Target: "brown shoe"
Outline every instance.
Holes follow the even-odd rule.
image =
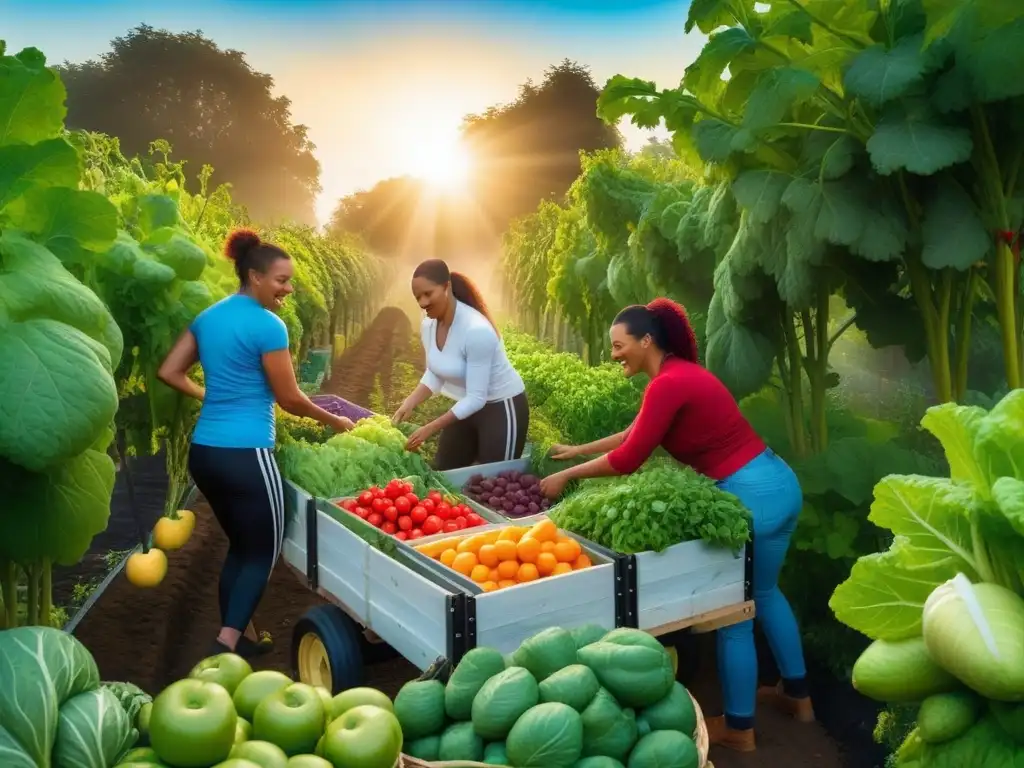
[[[785,694],[781,680],[776,686],[761,686],[757,692],[757,700],[758,704],[770,706],[794,718],[799,722],[808,723],[815,721],[813,706],[810,697],[800,698],[795,698]]]
[[[756,750],[755,733],[753,729],[741,730],[730,729],[726,725],[724,715],[713,717],[705,717],[705,723],[708,731],[709,745],[717,746],[739,752],[752,752]]]

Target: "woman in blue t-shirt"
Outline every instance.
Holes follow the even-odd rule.
[[[274,458],[275,434],[275,400],[287,413],[312,418],[340,432],[350,429],[354,423],[317,407],[299,388],[292,364],[285,324],[275,313],[292,290],[293,265],[287,253],[249,230],[237,230],[228,237],[225,254],[233,260],[240,284],[239,291],[203,311],[179,338],[158,371],[159,378],[174,389],[203,402],[190,447],[188,471],[210,505],[230,543],[221,574],[219,596],[222,627],[214,645],[213,652],[233,651],[245,656],[269,650],[269,643],[259,643],[250,622],[281,551],[285,527],[282,480]],[[205,390],[188,378],[187,372],[198,360],[203,370]]]

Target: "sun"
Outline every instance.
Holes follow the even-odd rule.
[[[468,152],[458,137],[447,138],[430,141],[423,141],[411,148],[409,174],[420,179],[436,189],[449,192],[461,190],[466,186],[471,168],[471,160]]]

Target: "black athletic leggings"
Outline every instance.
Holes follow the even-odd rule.
[[[524,449],[529,423],[529,408],[525,392],[511,398],[488,403],[480,410],[465,419],[457,421],[442,431],[433,464],[434,468],[440,471],[468,466],[477,463],[491,463],[521,458]]]
[[[229,549],[222,568],[219,586],[219,602],[222,626],[243,632],[252,619],[281,551],[284,533],[284,505],[282,480],[271,449],[220,448],[191,444],[189,456],[189,471],[197,486],[209,503],[229,541]]]

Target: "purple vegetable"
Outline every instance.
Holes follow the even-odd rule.
[[[527,508],[522,505],[517,505],[512,509],[512,514],[517,517],[521,517],[527,515]]]
[[[510,471],[508,476],[510,480],[514,482],[518,482],[520,477],[521,477],[522,473],[516,470]]]
[[[506,512],[510,512],[514,509],[516,505],[511,501],[507,500],[503,502],[502,507]]]
[[[501,487],[496,487],[491,493],[495,496],[500,497],[504,497],[506,494],[506,489]]]
[[[505,478],[499,477],[494,480],[495,486],[506,487],[508,484],[508,480]]]
[[[484,480],[484,476],[480,474],[475,474],[470,478],[469,483],[472,485],[477,485]]]
[[[373,416],[373,412],[359,406],[335,395],[324,394],[320,395],[315,395],[310,398],[314,404],[327,411],[335,415],[345,417],[355,421]]]
[[[538,484],[538,479],[531,474],[524,474],[519,478],[518,482],[525,487],[530,487]]]
[[[540,510],[540,506],[536,503],[531,501],[527,506],[530,515],[538,514]]]
[[[502,499],[496,496],[491,496],[487,501],[488,506],[495,509],[500,509],[502,506]]]
[[[506,487],[507,490],[513,492],[518,491],[522,488],[518,483],[514,482],[510,482]]]
[[[480,482],[480,486],[483,491],[492,491],[495,487],[494,481],[487,479]]]
[[[471,486],[470,486],[469,490],[473,493],[478,494],[482,492],[482,488],[480,485],[476,484]]]

